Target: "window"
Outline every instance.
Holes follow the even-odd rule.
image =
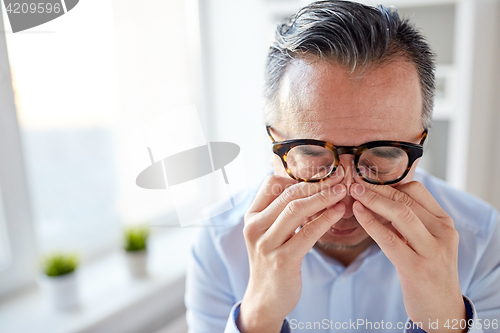
[[[32,277],[35,258],[35,253],[30,210],[24,168],[19,131],[16,115],[5,37],[7,35],[3,32],[0,36],[0,74],[2,78],[0,85],[0,209],[0,297],[14,291],[30,282]],[[0,26],[3,22],[0,15]]]
[[[186,31],[179,27],[185,26],[182,0],[166,4],[157,0],[154,13],[148,8],[136,8],[138,3],[116,2],[109,0],[90,0],[81,2],[70,12],[50,22],[23,32],[6,34],[15,99],[25,158],[26,174],[33,211],[34,229],[40,253],[55,249],[76,250],[86,259],[118,245],[122,222],[149,221],[155,224],[177,224],[168,193],[141,189],[135,185],[135,178],[150,162],[139,123],[163,111],[193,103],[194,93],[189,83],[190,76],[186,43]],[[10,30],[7,17],[4,30]]]
[[[115,235],[119,220],[113,209],[113,202],[117,189],[112,156],[113,139],[110,124],[116,111],[114,101],[116,91],[111,7],[109,2],[101,1],[98,12],[92,2],[79,4],[77,8],[65,15],[44,25],[17,34],[7,34],[7,40],[15,98],[25,155],[26,168],[37,240],[41,251],[56,249],[73,249],[86,252],[96,249]]]

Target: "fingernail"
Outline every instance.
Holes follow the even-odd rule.
[[[341,203],[337,203],[334,207],[335,210],[340,212],[341,211],[345,210],[344,209],[344,205]]]
[[[361,196],[363,195],[365,191],[365,187],[363,185],[359,184],[352,184],[351,187],[355,195],[356,194],[357,196]]]
[[[365,209],[363,205],[361,203],[357,202],[355,205],[355,210],[357,210],[359,212],[363,212]]]
[[[335,195],[339,195],[343,193],[345,191],[345,187],[341,184],[338,184],[333,187],[333,191]]]

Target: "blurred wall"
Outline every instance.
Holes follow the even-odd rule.
[[[470,83],[471,95],[470,130],[469,135],[468,164],[466,190],[488,201],[500,210],[500,81],[500,1],[482,0],[475,2],[475,24],[474,29],[477,37],[474,41],[473,63],[474,67],[472,79]]]

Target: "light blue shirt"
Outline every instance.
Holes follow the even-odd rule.
[[[302,268],[303,285],[301,299],[283,323],[282,332],[422,332],[422,330],[410,328],[411,324],[405,310],[401,288],[395,268],[376,244],[372,245],[347,267],[313,247],[304,257]],[[200,229],[199,238],[194,244],[188,269],[185,300],[189,332],[199,333],[208,332],[238,332],[235,322],[249,279],[249,265],[246,247],[242,232],[244,224],[243,217],[256,195],[256,188],[237,207],[208,221],[206,227]],[[468,332],[500,332],[500,218],[498,213],[488,204],[468,194],[452,188],[443,181],[417,169],[415,180],[421,182],[453,220],[460,237],[458,256],[458,270],[461,289],[469,318],[473,319],[473,328]]]

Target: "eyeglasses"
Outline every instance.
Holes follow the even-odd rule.
[[[271,126],[265,126],[273,145],[273,152],[280,157],[287,173],[292,178],[298,181],[309,182],[318,182],[324,180],[335,172],[339,164],[339,156],[343,154],[354,154],[354,164],[356,171],[360,178],[369,183],[379,185],[389,185],[399,182],[407,175],[415,161],[423,155],[423,144],[429,131],[425,128],[419,144],[397,141],[375,141],[356,146],[337,146],[328,142],[311,139],[300,139],[277,142],[271,134]]]

